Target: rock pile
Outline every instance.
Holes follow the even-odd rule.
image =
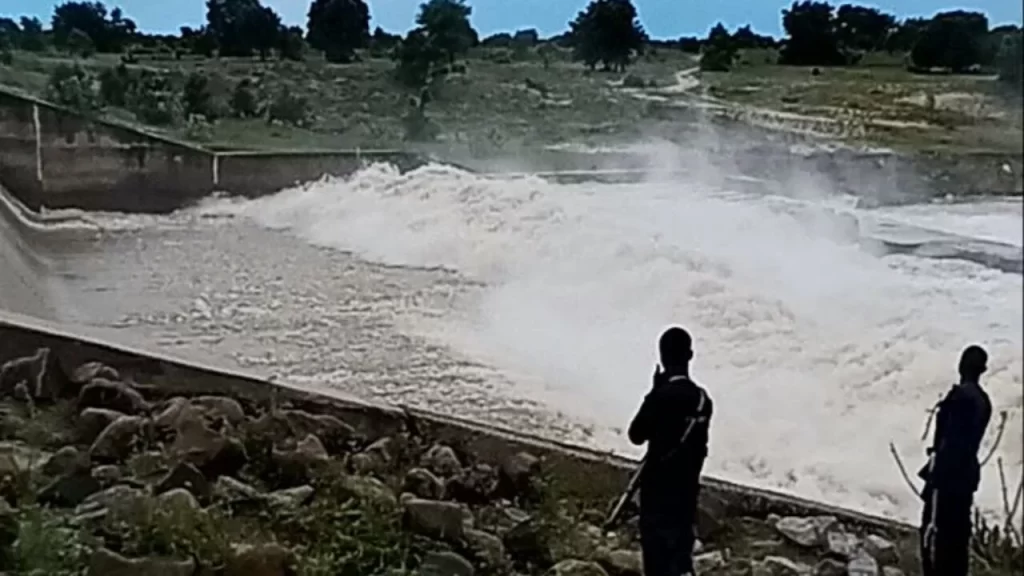
[[[602,508],[615,494],[591,502],[568,498],[548,475],[543,461],[525,452],[495,463],[408,431],[373,439],[333,415],[313,413],[288,405],[272,407],[225,396],[164,397],[158,389],[122,378],[116,369],[92,361],[65,375],[44,349],[32,357],[6,363],[0,373],[0,572],[54,574],[127,575],[131,574],[257,576],[301,574],[419,574],[425,576],[521,575],[584,576],[641,576],[642,564],[634,526],[612,533],[599,529]],[[899,545],[878,534],[860,534],[843,528],[835,518],[769,518],[717,517],[707,514],[697,561],[701,574],[815,575],[898,576],[904,560]]]

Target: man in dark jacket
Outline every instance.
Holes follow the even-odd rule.
[[[930,460],[918,475],[926,482],[921,496],[925,501],[920,532],[921,541],[922,569],[924,576],[967,576],[969,567],[969,546],[972,528],[971,515],[974,494],[980,483],[980,466],[978,451],[991,417],[992,407],[988,394],[980,387],[980,377],[986,371],[988,355],[980,346],[970,346],[963,351],[959,364],[960,382],[953,387],[938,406],[933,444],[929,450]]]
[[[705,391],[690,378],[689,365],[693,355],[691,336],[682,328],[672,327],[661,336],[659,344],[661,366],[655,370],[653,387],[646,396],[628,431],[631,442],[638,445],[648,442],[648,449],[640,479],[640,529],[645,576],[680,576],[693,573],[694,528],[701,473],[707,453],[709,425],[712,412],[712,401]]]

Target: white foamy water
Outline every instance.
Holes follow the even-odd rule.
[[[536,179],[497,180],[439,167],[426,167],[405,175],[378,165],[345,180],[326,181],[254,201],[212,203],[202,211],[237,214],[319,245],[352,252],[365,259],[400,265],[448,267],[487,286],[474,298],[438,317],[411,318],[410,330],[501,370],[521,393],[595,427],[595,441],[607,448],[626,449],[621,433],[649,386],[658,333],[671,323],[683,324],[696,338],[695,376],[716,400],[708,473],[902,518],[914,518],[920,505],[898,474],[886,445],[894,440],[914,473],[923,459],[922,431],[927,411],[955,380],[956,358],[965,344],[982,343],[992,354],[987,386],[996,408],[1010,411],[1010,422],[1000,449],[1016,481],[1021,462],[1022,278],[962,262],[896,257],[878,259],[756,199],[718,197],[691,185],[555,185]],[[990,509],[1000,507],[997,472],[989,466],[979,500]]]
[[[1014,199],[961,204],[927,205],[914,205],[881,209],[876,211],[879,215],[891,220],[953,234],[999,242],[1019,247],[1024,245],[1024,213],[1020,199]]]

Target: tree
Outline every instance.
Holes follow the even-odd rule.
[[[46,45],[42,22],[38,18],[23,16],[20,19],[20,24],[21,30],[19,46],[22,50],[31,51],[42,51]]]
[[[783,26],[788,36],[780,55],[780,63],[788,65],[809,66],[832,66],[845,64],[847,60],[840,47],[836,33],[836,27],[832,6],[825,2],[807,0],[799,2],[794,2],[789,9],[783,10]]]
[[[737,45],[734,38],[721,23],[717,23],[710,31],[700,59],[700,70],[726,72],[731,70],[737,54]]]
[[[369,43],[369,9],[364,0],[313,0],[308,12],[307,28],[308,32],[307,39],[311,47],[324,52],[327,59],[332,62],[352,62],[356,49],[366,47]]]
[[[207,0],[207,30],[216,38],[219,51],[221,56],[237,57],[251,55],[253,48],[252,39],[246,37],[244,30],[247,13],[261,9],[260,0]]]
[[[281,19],[270,7],[260,7],[246,11],[242,17],[240,31],[248,46],[258,52],[262,61],[266,60],[272,49],[278,45],[282,28]]]
[[[845,4],[840,6],[835,16],[836,33],[838,42],[843,48],[864,51],[874,51],[881,50],[885,45],[887,39],[896,27],[896,18],[890,14],[886,14],[874,8]]]
[[[427,41],[432,47],[440,51],[446,55],[449,63],[454,63],[457,55],[463,54],[479,42],[478,35],[471,25],[469,20],[472,10],[463,0],[428,0],[428,2],[420,5],[420,10],[416,20],[419,27],[425,32]]]
[[[746,25],[738,29],[732,36],[732,44],[737,49],[747,49],[770,48],[776,45],[775,39],[770,36],[758,34],[752,30],[750,26]]]
[[[883,46],[890,54],[898,52],[910,52],[919,39],[924,30],[929,25],[929,20],[921,18],[910,18],[896,25],[888,36]]]
[[[373,50],[380,54],[384,54],[389,53],[397,47],[401,43],[402,39],[400,35],[388,33],[379,26],[374,30],[370,43]]]
[[[278,35],[279,42],[278,49],[281,58],[294,61],[300,61],[304,59],[305,45],[302,28],[297,26],[282,27]]]
[[[911,60],[914,66],[920,69],[945,68],[957,73],[965,72],[973,66],[985,63],[984,45],[988,35],[988,18],[983,14],[958,10],[936,14],[924,30],[911,52]]]
[[[999,71],[999,78],[1001,82],[1018,92],[1022,92],[1022,64],[1024,64],[1024,38],[1019,28],[1002,36],[1002,44],[996,58],[996,64]]]
[[[682,37],[677,42],[679,49],[685,53],[696,54],[700,52],[703,42],[702,40],[696,37]]]
[[[592,68],[600,61],[606,69],[624,70],[628,64],[634,51],[639,52],[647,38],[645,33],[638,20],[636,10],[630,0],[592,0],[585,10],[581,11],[570,25],[570,30],[574,51],[574,58]]]
[[[123,51],[137,34],[137,28],[136,24],[132,19],[124,17],[121,8],[116,8],[110,12],[110,19],[107,25],[105,42],[108,43],[106,47],[108,51],[119,52]]]
[[[111,29],[111,25],[107,18],[107,10],[102,2],[66,2],[55,7],[51,22],[55,44],[62,48],[68,48],[72,33],[76,29],[87,36],[98,51],[103,52],[113,52],[119,49]],[[79,38],[74,42],[81,43]]]
[[[446,55],[430,41],[429,35],[423,28],[418,28],[409,32],[405,38],[398,46],[395,53],[397,64],[396,74],[399,81],[407,86],[414,88],[422,88],[430,77],[432,67]]]

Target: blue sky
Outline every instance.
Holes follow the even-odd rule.
[[[718,21],[723,21],[730,30],[749,23],[759,33],[781,35],[781,10],[791,3],[786,0],[634,0],[645,28],[654,38],[674,38],[686,35],[702,35]],[[544,36],[564,31],[567,23],[589,0],[468,0],[473,9],[472,22],[482,35],[522,28],[537,28]],[[144,30],[150,32],[176,32],[182,24],[197,27],[203,23],[205,16],[205,0],[120,0],[106,3],[109,9],[117,5]],[[929,16],[939,11],[961,8],[987,13],[992,24],[1021,23],[1021,0],[972,0],[962,3],[946,0],[887,0],[868,4],[902,16]],[[368,0],[374,27],[378,25],[389,31],[403,32],[411,28],[420,0]],[[0,15],[17,16],[28,13],[48,22],[55,0],[0,0]],[[304,25],[310,0],[263,0],[264,4],[273,7],[288,24]]]

